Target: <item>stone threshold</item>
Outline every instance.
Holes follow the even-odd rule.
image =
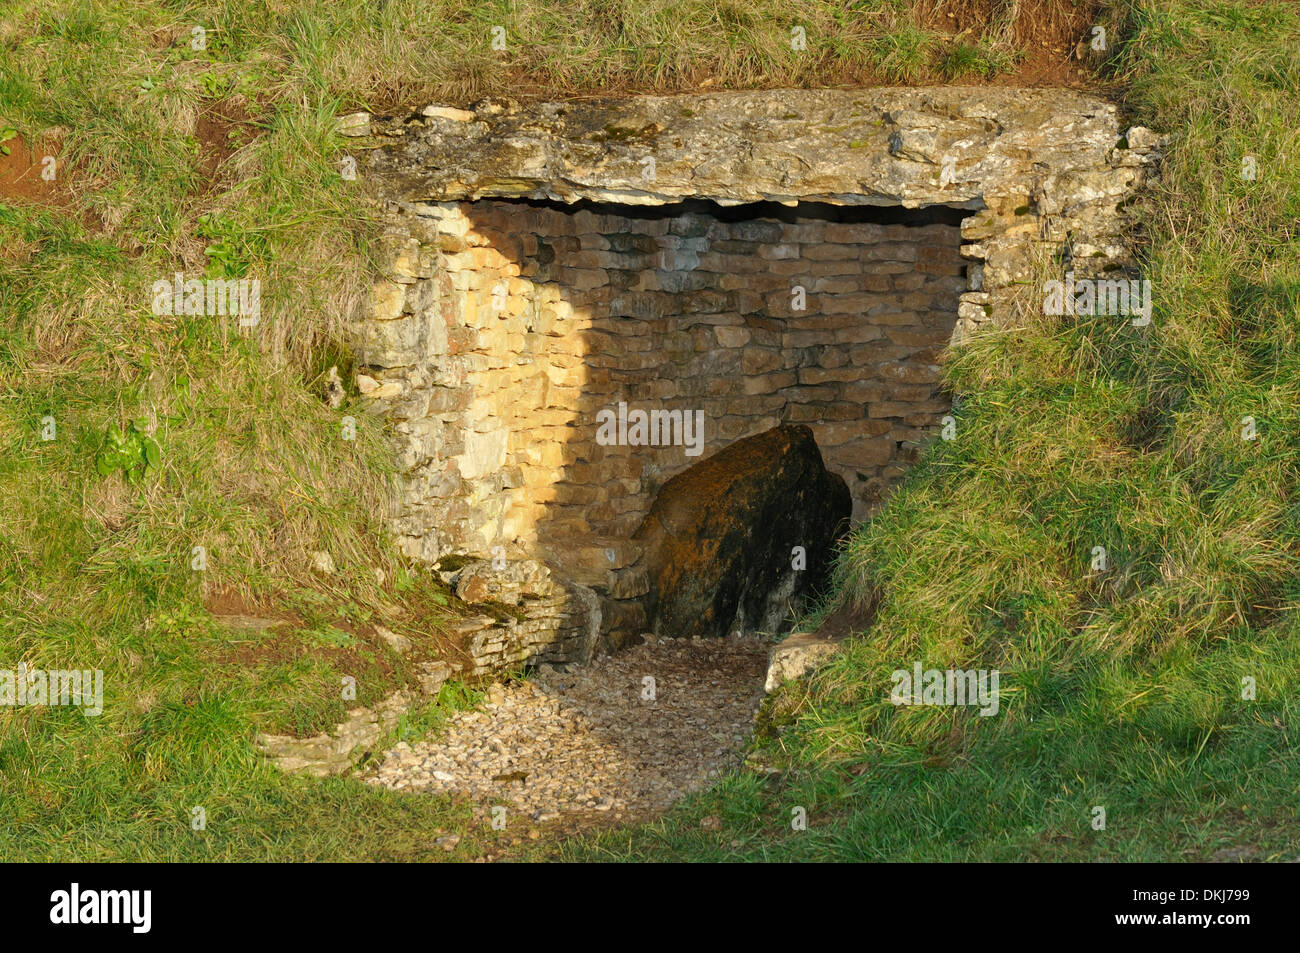
[[[397,727],[416,702],[422,699],[436,698],[443,684],[461,668],[444,661],[423,663],[419,692],[397,690],[371,707],[359,706],[348,711],[346,720],[336,725],[333,730],[305,738],[282,734],[258,733],[254,743],[259,752],[273,765],[286,773],[325,777],[343,774],[350,770],[390,732]]]

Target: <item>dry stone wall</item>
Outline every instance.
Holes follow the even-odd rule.
[[[638,216],[487,201],[415,206],[412,221],[392,233],[397,267],[378,288],[388,310],[360,351],[365,364],[378,367],[371,392],[389,389],[410,484],[400,532],[421,542],[415,554],[433,560],[449,551],[490,552],[493,546],[532,539],[548,545],[631,536],[664,480],[733,441],[787,422],[809,423],[830,467],[847,479],[861,519],[949,404],[938,391],[938,354],[950,339],[965,278],[956,224],[852,222],[808,215],[730,219],[700,208],[669,215]],[[433,361],[428,358],[429,335],[445,340]],[[639,412],[654,426],[636,429]]]

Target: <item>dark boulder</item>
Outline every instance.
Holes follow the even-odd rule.
[[[651,629],[661,637],[722,637],[730,632],[777,631],[804,596],[825,584],[837,541],[847,529],[852,500],[843,478],[827,471],[811,430],[803,425],[785,425],[735,443],[665,482],[634,538],[643,545],[650,588],[646,604]],[[801,546],[806,565],[800,570],[797,548]]]

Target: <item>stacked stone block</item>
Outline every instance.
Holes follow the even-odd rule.
[[[627,215],[538,204],[487,201],[416,206],[390,236],[391,272],[375,290],[375,315],[359,348],[404,440],[401,458],[409,479],[400,530],[413,554],[431,560],[451,551],[489,553],[495,545],[533,553],[591,540],[624,540],[636,529],[663,481],[724,445],[787,421],[811,425],[830,468],[846,477],[860,519],[903,471],[914,448],[949,406],[939,390],[939,354],[952,334],[959,295],[966,287],[956,225],[883,224],[808,216],[733,220],[695,207],[681,214]],[[695,446],[601,445],[598,413],[631,410],[703,413],[703,439]]]

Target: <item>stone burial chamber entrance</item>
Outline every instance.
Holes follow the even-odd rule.
[[[464,625],[474,675],[519,662],[572,662],[637,641],[641,633],[711,635],[778,628],[824,574],[848,521],[867,518],[951,408],[939,382],[942,352],[981,329],[1002,323],[1046,256],[1085,276],[1130,268],[1120,204],[1140,185],[1150,160],[1137,135],[1122,139],[1115,106],[1072,91],[951,89],[755,92],[526,105],[488,100],[468,109],[432,105],[410,116],[350,118],[346,128],[368,152],[358,171],[384,222],[384,273],[351,327],[362,395],[397,436],[402,492],[392,526],[407,553],[434,565],[483,616]]]
[[[860,520],[897,475],[947,403],[938,393],[938,355],[951,339],[967,268],[959,253],[962,211],[939,205],[913,211],[892,207],[686,201],[654,206],[483,200],[421,209],[433,228],[462,240],[465,250],[443,255],[453,294],[464,293],[465,327],[476,332],[475,344],[528,360],[505,368],[468,368],[467,384],[480,399],[497,400],[497,440],[506,439],[511,418],[524,426],[504,457],[537,492],[519,495],[500,515],[511,539],[531,530],[553,539],[624,538],[634,533],[664,479],[737,439],[786,423],[808,423],[830,468],[849,481]]]

